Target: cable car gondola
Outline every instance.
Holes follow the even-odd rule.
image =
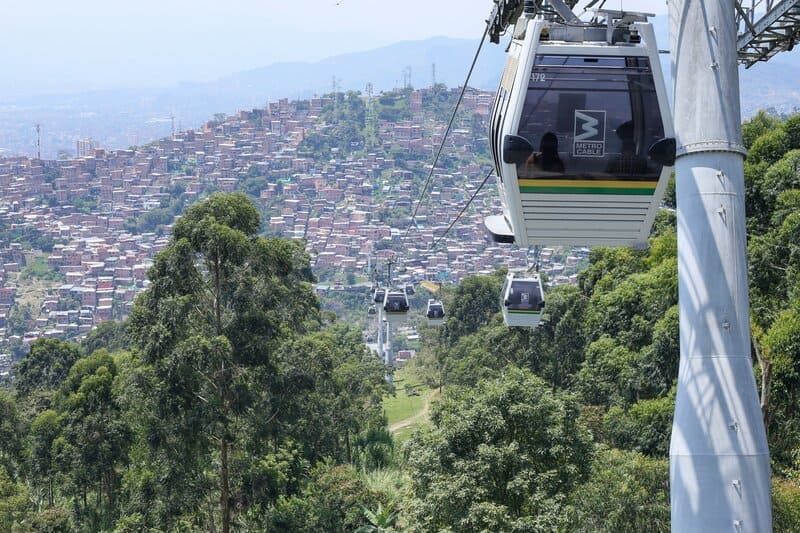
[[[428,301],[426,314],[428,326],[438,326],[443,325],[445,316],[444,309],[442,302],[434,299],[429,299]]]
[[[394,325],[402,323],[406,320],[409,309],[408,299],[404,289],[394,289],[386,291],[383,309],[389,324]]]
[[[486,218],[486,226],[495,242],[515,242],[522,248],[541,243],[571,245],[645,246],[675,159],[675,138],[653,29],[645,14],[597,11],[607,19],[605,25],[585,24],[578,20],[560,23],[525,13],[517,21],[491,117],[490,139],[504,213]]]
[[[382,288],[376,288],[374,292],[373,302],[377,303],[381,303],[382,304],[384,302],[386,290]]]
[[[413,284],[406,284],[405,289],[407,295],[414,295],[415,293],[415,289]]]
[[[376,307],[373,303],[373,305],[370,305],[368,309],[368,315],[370,315],[371,316],[376,314],[377,312]]]
[[[537,327],[541,320],[542,313],[545,303],[542,283],[538,274],[526,274],[510,272],[507,276],[502,291],[502,309],[505,325],[511,327]]]

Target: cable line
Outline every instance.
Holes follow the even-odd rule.
[[[473,59],[464,83],[442,139],[428,176],[426,180],[406,231],[402,239],[404,245],[412,226],[414,226],[417,213],[420,207],[425,194],[430,184],[432,177],[445,143],[448,134],[451,128],[467,87],[481,50],[489,31],[490,24],[487,20],[487,24]]]
[[[494,172],[494,168],[491,168],[481,183],[471,197],[467,203],[441,236],[430,246],[426,252],[427,253],[433,250],[449,232],[460,218],[464,214],[483,187]]]

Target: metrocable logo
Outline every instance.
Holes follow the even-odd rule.
[[[575,118],[573,156],[578,157],[603,157],[605,152],[606,111],[602,110],[575,110],[574,114]]]

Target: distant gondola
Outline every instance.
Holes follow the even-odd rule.
[[[394,325],[402,323],[406,320],[409,309],[408,299],[404,289],[393,289],[386,292],[383,308],[384,313],[390,325]]]
[[[510,327],[537,327],[540,322],[545,303],[542,283],[538,274],[526,274],[510,272],[507,276],[502,291],[502,310],[505,324]]]
[[[374,292],[373,302],[377,303],[381,303],[382,304],[384,302],[386,290],[382,288],[376,288]]]
[[[645,246],[655,214],[661,202],[676,154],[672,120],[653,30],[645,14],[598,11],[607,21],[602,24],[557,23],[526,13],[517,21],[490,121],[490,141],[504,213],[486,218],[486,227],[496,242],[516,242],[521,248],[539,244],[633,246]]]
[[[426,314],[428,326],[439,326],[443,324],[445,315],[442,302],[434,299],[429,299],[428,301]]]

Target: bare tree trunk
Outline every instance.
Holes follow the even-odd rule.
[[[221,439],[221,463],[220,467],[221,471],[221,485],[222,531],[224,533],[230,533],[230,496],[229,492],[228,447],[227,437],[224,433]],[[215,319],[216,333],[218,336],[222,335],[221,312],[221,262],[218,253],[215,262],[214,276],[215,278]],[[220,385],[223,405],[227,406],[227,383],[225,362],[223,358],[221,366],[221,373],[220,377],[222,381]]]
[[[220,274],[221,267],[219,258],[217,258],[215,262],[215,313],[216,331],[217,335],[221,335],[222,331],[221,324],[221,272]]]
[[[210,533],[216,533],[216,524],[214,516],[215,514],[215,510],[214,505],[213,498],[209,497],[208,500],[208,518],[206,521],[207,528]]]
[[[764,358],[756,339],[751,339],[751,343],[759,365],[761,372],[760,401],[760,405],[762,413],[762,417],[767,435],[769,434],[770,410],[770,396],[772,364],[770,358]]]
[[[113,467],[109,471],[107,475],[107,494],[108,506],[109,510],[113,509],[114,504],[115,488],[115,473]]]
[[[228,445],[227,440],[223,437],[221,447],[221,486],[222,524],[222,529],[223,533],[230,533],[230,503],[229,490],[228,467]]]
[[[349,428],[345,428],[345,441],[347,460],[348,463],[352,463],[352,456],[350,438],[349,432]]]

